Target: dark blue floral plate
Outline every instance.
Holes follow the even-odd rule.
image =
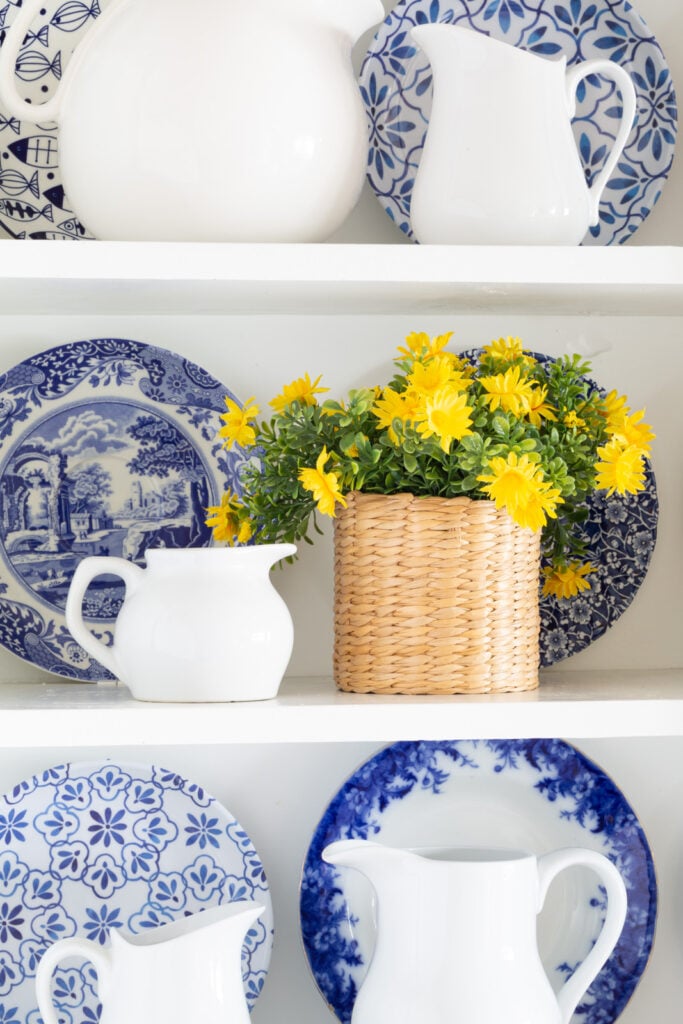
[[[35,997],[36,966],[45,950],[56,940],[77,935],[105,946],[113,928],[135,934],[220,904],[253,899],[265,906],[264,914],[248,931],[242,950],[242,972],[247,1000],[251,1008],[260,992],[269,966],[273,927],[271,899],[263,866],[247,834],[233,816],[200,786],[171,771],[150,765],[104,761],[70,763],[54,767],[20,783],[0,799],[0,1020],[7,1024],[41,1024]],[[53,997],[61,1024],[96,1024],[101,1013],[95,971],[89,962],[70,958],[54,972]]]
[[[432,84],[429,64],[408,33],[413,26],[428,22],[446,22],[461,25],[551,59],[565,55],[569,65],[591,58],[610,58],[630,73],[637,93],[637,116],[629,139],[604,193],[598,225],[588,230],[582,244],[622,244],[635,232],[657,202],[672,165],[677,129],[677,108],[672,77],[661,48],[629,0],[454,0],[400,0],[377,32],[361,67],[360,84],[369,122],[368,180],[384,209],[404,233],[412,237],[410,222],[410,199],[431,112]],[[619,126],[620,106],[614,83],[593,74],[579,89],[573,129],[588,184],[602,168]],[[505,152],[500,155],[501,173],[505,173]]]
[[[524,740],[399,742],[384,749],[364,763],[343,785],[326,809],[314,833],[304,864],[300,897],[300,919],[305,949],[319,991],[341,1022],[349,1022],[358,990],[363,982],[374,947],[376,909],[370,884],[356,871],[331,866],[321,859],[323,848],[339,839],[368,838],[396,847],[443,846],[489,847],[526,850],[537,855],[570,846],[592,849],[610,858],[624,877],[628,898],[627,919],[618,945],[575,1011],[574,1024],[611,1024],[624,1009],[646,966],[653,941],[658,893],[652,859],[644,831],[622,793],[605,773],[570,744],[557,739]],[[604,895],[594,875],[580,869],[564,872],[552,886],[538,921],[539,954],[555,992],[592,948],[604,916]]]
[[[205,526],[206,506],[218,503],[227,485],[238,490],[237,475],[245,453],[236,447],[227,453],[218,434],[228,389],[198,365],[164,349],[129,340],[97,339],[65,344],[33,356],[0,376],[0,643],[15,654],[49,672],[88,682],[112,677],[72,639],[64,620],[65,600],[76,565],[88,555],[118,555],[141,563],[146,547],[203,547],[211,543],[211,531]],[[123,597],[124,585],[114,577],[99,577],[88,590],[83,611],[94,633],[106,643],[112,643],[111,627]]]

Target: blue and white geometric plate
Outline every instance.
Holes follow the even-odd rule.
[[[474,846],[526,850],[537,855],[571,845],[599,851],[613,861],[623,876],[628,896],[627,920],[617,946],[572,1017],[575,1024],[610,1024],[620,1015],[646,967],[653,940],[657,903],[655,872],[647,840],[635,814],[611,779],[574,747],[558,739],[525,740],[413,741],[392,744],[368,760],[347,780],[328,805],[314,833],[303,868],[300,898],[301,929],[307,957],[320,992],[341,1022],[348,1022],[374,948],[376,920],[372,886],[359,872],[326,864],[320,855],[327,844],[339,839],[369,838],[391,846]],[[604,898],[595,876],[581,868],[563,872],[553,884],[538,920],[538,943],[543,965],[556,992],[586,955],[600,930],[604,914]]]
[[[587,545],[586,560],[597,570],[587,578],[591,588],[569,599],[559,599],[553,596],[539,596],[541,624],[540,635],[540,665],[547,667],[583,650],[600,637],[615,623],[632,602],[647,573],[656,542],[659,510],[655,478],[650,461],[645,459],[645,489],[636,494],[606,496],[605,492],[592,492],[585,500],[586,520],[575,528]],[[464,351],[459,354],[475,363],[482,349]],[[539,363],[548,364],[554,362],[553,358],[541,353],[530,352]],[[584,378],[591,389],[604,395],[606,391],[589,378]]]
[[[249,838],[234,817],[200,786],[171,771],[151,765],[103,761],[74,763],[53,767],[21,783],[0,798],[0,1018],[3,1024],[41,1024],[35,997],[36,966],[44,950],[58,939],[78,935],[105,946],[112,928],[137,933],[220,904],[252,899],[264,905],[265,911],[246,936],[242,952],[242,970],[246,997],[251,1008],[260,992],[269,966],[273,930],[272,905],[263,866]],[[61,1024],[96,1024],[101,1013],[96,978],[90,962],[72,958],[61,963],[54,976],[53,995]]]
[[[58,131],[53,121],[37,125],[17,120],[0,107],[0,224],[11,237],[20,238],[73,240],[93,237],[73,214],[63,188],[59,166]],[[16,75],[21,96],[35,104],[45,101],[55,91],[75,46],[111,0],[56,0],[51,4],[46,4],[26,38],[17,63]],[[0,44],[21,5],[20,0],[10,0],[0,5]]]
[[[206,506],[219,503],[226,486],[238,490],[238,470],[247,455],[241,450],[226,451],[218,434],[228,389],[198,365],[164,349],[129,340],[95,339],[62,345],[29,358],[0,377],[0,643],[15,654],[49,672],[88,682],[112,677],[72,639],[63,619],[66,597],[75,566],[87,555],[110,554],[142,562],[146,547],[197,547],[211,544],[211,532],[204,524]],[[124,585],[112,577],[101,577],[88,588],[83,612],[96,636],[111,644],[113,623],[123,597]]]
[[[672,78],[659,45],[629,0],[399,0],[376,34],[364,60],[360,74],[361,93],[367,110],[370,134],[367,178],[385,210],[406,235],[412,236],[410,225],[410,198],[431,112],[432,84],[428,61],[409,35],[412,26],[428,22],[446,22],[468,27],[551,60],[565,54],[569,65],[591,58],[610,58],[631,74],[637,93],[637,117],[629,139],[603,196],[599,224],[588,230],[582,244],[621,244],[633,235],[657,201],[672,164],[677,128],[677,107]],[[589,184],[602,167],[619,125],[620,105],[614,84],[601,76],[590,76],[580,88],[573,128],[586,178]],[[505,173],[505,154],[501,154],[501,173]]]

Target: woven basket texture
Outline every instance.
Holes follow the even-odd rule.
[[[531,690],[538,686],[540,533],[520,528],[505,511],[497,510],[493,501],[458,498],[416,497],[411,494],[379,495],[352,492],[335,521],[334,544],[335,582],[334,599],[334,675],[337,686],[344,691],[402,694],[476,694]]]

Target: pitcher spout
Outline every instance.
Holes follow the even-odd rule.
[[[339,866],[349,867],[357,870],[363,874],[372,882],[376,881],[378,872],[384,873],[389,865],[397,865],[402,864],[409,859],[413,859],[413,854],[406,850],[398,849],[367,840],[359,839],[337,841],[328,845],[322,852],[322,858],[328,863]]]

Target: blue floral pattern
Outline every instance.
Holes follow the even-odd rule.
[[[350,1021],[355,998],[367,970],[375,928],[371,893],[351,886],[350,873],[323,862],[321,853],[328,844],[340,839],[367,838],[407,847],[441,845],[520,847],[520,836],[524,836],[524,847],[538,855],[563,846],[582,846],[607,855],[622,873],[628,894],[627,920],[617,946],[577,1008],[573,1024],[611,1024],[624,1009],[646,966],[653,941],[657,903],[654,867],[646,837],[631,807],[611,779],[574,747],[558,739],[474,741],[404,741],[388,746],[368,760],[347,780],[328,805],[314,833],[304,862],[300,898],[300,919],[305,950],[319,990],[342,1023]],[[585,955],[603,923],[604,897],[598,883],[583,880],[572,903],[583,907],[594,933],[579,940],[576,923],[551,921],[552,940],[539,931],[539,950],[556,992]]]
[[[410,238],[410,201],[431,112],[432,80],[430,65],[409,34],[412,26],[432,22],[459,24],[552,60],[565,55],[569,65],[592,58],[606,58],[619,64],[631,74],[637,94],[637,115],[621,159],[611,177],[601,203],[599,223],[588,230],[582,244],[620,244],[628,240],[658,201],[672,164],[677,132],[677,103],[671,74],[658,43],[628,0],[399,0],[377,33],[365,57],[360,74],[360,90],[366,108],[369,132],[368,180],[386,212]],[[593,74],[579,85],[573,129],[588,185],[605,163],[619,125],[622,108],[613,82]]]
[[[264,915],[249,929],[242,949],[242,969],[245,992],[250,1009],[260,993],[268,968],[272,944],[272,905],[263,866],[247,834],[230,813],[200,787],[165,769],[145,764],[101,762],[60,765],[20,784],[0,799],[0,818],[12,824],[11,849],[0,848],[0,1024],[40,1024],[34,989],[37,964],[48,946],[59,939],[79,935],[105,947],[114,928],[137,933],[223,903],[252,899],[265,905]],[[88,962],[69,959],[54,972],[53,995],[59,1018],[67,1021],[77,1008],[74,1024],[97,1024],[100,1014],[96,976]],[[194,823],[203,820],[211,841],[201,853]]]
[[[236,446],[227,452],[218,433],[229,389],[193,363],[169,351],[135,341],[109,338],[78,341],[38,353],[0,376],[0,642],[13,653],[47,671],[88,682],[111,677],[108,672],[76,643],[66,627],[63,611],[74,570],[84,556],[101,554],[119,555],[143,565],[145,548],[208,546],[212,535],[205,523],[207,505],[218,504],[226,487],[239,491],[239,467],[254,455]],[[113,624],[126,588],[122,582],[106,575],[93,582],[85,595],[84,614],[97,638],[111,645]],[[66,794],[59,806],[69,806],[79,794]]]
[[[647,573],[656,542],[659,513],[659,506],[655,478],[651,463],[646,459],[645,489],[637,494],[607,497],[605,492],[594,492],[585,499],[586,519],[581,525],[581,536],[587,545],[587,559],[597,571],[589,576],[590,589],[569,600],[542,595],[543,576],[539,582],[540,624],[540,665],[547,667],[584,649],[600,637],[614,624],[633,601]],[[545,354],[532,352],[533,358],[546,365],[554,360]],[[475,362],[481,350],[465,350],[461,355]],[[604,394],[605,390],[589,379],[590,388]]]

